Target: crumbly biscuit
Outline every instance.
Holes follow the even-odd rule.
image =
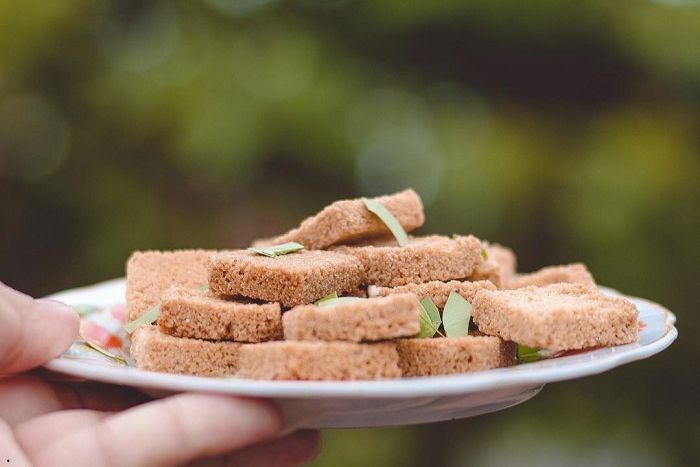
[[[131,336],[130,354],[140,369],[151,371],[206,376],[218,376],[233,375],[238,369],[239,350],[242,344],[230,342],[213,342],[196,339],[176,337],[161,333],[156,326],[140,325]]]
[[[128,320],[133,320],[137,318],[150,308],[159,303],[162,293],[171,287],[178,286],[189,288],[194,288],[207,283],[207,262],[212,250],[177,250],[164,252],[158,251],[138,251],[133,253],[127,262],[126,271],[126,297],[127,305],[126,312]]]
[[[387,297],[366,299],[322,307],[311,305],[299,306],[285,313],[283,317],[284,336],[286,340],[309,341],[375,341],[416,335],[420,330],[420,303],[414,294],[397,294]]]
[[[161,297],[160,312],[157,323],[161,331],[169,335],[212,340],[230,340],[240,342],[260,342],[282,338],[281,309],[279,303],[259,303],[225,300],[195,289],[172,288]]]
[[[306,219],[296,228],[282,235],[272,238],[260,239],[254,242],[253,246],[265,246],[297,241],[308,249],[323,249],[336,244],[345,243],[360,239],[389,235],[390,233],[385,224],[374,214],[367,209],[362,199],[336,201],[315,215]],[[411,231],[423,225],[425,219],[422,202],[418,194],[412,188],[397,193],[374,198],[395,216],[406,232]]]
[[[580,284],[556,284],[543,287],[530,287],[514,290],[480,291],[473,301],[472,319],[481,332],[531,347],[548,349],[554,351],[580,349],[601,346],[628,344],[638,340],[637,308],[627,299],[604,295],[594,288]]]
[[[515,275],[506,280],[502,288],[509,289],[516,289],[531,286],[543,286],[560,283],[575,283],[590,286],[595,286],[596,284],[591,274],[583,263],[574,263],[573,264],[545,267],[535,272],[517,275]]]
[[[351,256],[329,251],[305,250],[276,257],[266,257],[247,250],[238,250],[212,255],[209,265],[209,289],[217,295],[238,295],[250,298],[273,302],[278,302],[287,307],[311,303],[334,291],[340,293],[357,288],[363,281],[364,277],[362,264]]]
[[[451,338],[424,338],[400,339],[396,340],[396,346],[399,356],[399,363],[403,376],[431,376],[478,371],[507,366],[515,364],[517,345],[494,336],[470,336]]]
[[[436,280],[444,281],[465,278],[472,274],[476,267],[483,262],[481,241],[473,236],[463,236],[452,239],[444,236],[433,235],[422,237],[412,237],[406,246],[398,246],[390,241],[377,241],[351,246],[334,246],[333,251],[349,254],[359,259],[364,266],[367,284],[390,287]]]
[[[398,355],[394,343],[382,343],[362,344],[347,342],[325,342],[282,341],[256,344],[244,344],[240,351],[238,377],[267,380],[363,380],[397,378],[402,375],[398,365]]]
[[[438,308],[443,308],[447,302],[450,292],[457,292],[470,303],[476,294],[481,290],[495,290],[496,286],[492,282],[485,280],[477,281],[473,282],[469,281],[452,281],[447,281],[449,282],[435,281],[392,287],[368,286],[368,293],[370,297],[380,297],[400,293],[411,293],[421,298],[430,297]]]
[[[485,280],[490,280],[497,288],[502,288],[507,281],[516,274],[517,258],[513,250],[498,244],[491,244],[485,241],[483,241],[487,259],[480,264],[469,278],[470,281]]]

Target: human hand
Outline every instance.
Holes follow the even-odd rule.
[[[306,462],[316,457],[321,446],[318,431],[304,430],[282,437],[283,421],[278,408],[269,401],[213,395],[182,394],[147,403],[144,395],[128,388],[87,383],[51,382],[31,374],[17,374],[31,369],[62,353],[78,334],[79,316],[69,307],[54,301],[35,300],[0,283],[0,465],[143,466],[179,465],[195,462],[207,465],[284,466]]]

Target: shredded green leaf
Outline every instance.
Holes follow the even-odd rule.
[[[319,306],[323,303],[330,300],[339,298],[338,297],[337,292],[335,292],[335,291],[328,294],[315,302],[315,305]]]
[[[420,330],[416,337],[419,338],[428,338],[433,337],[436,331],[424,307],[421,304],[420,309]]]
[[[247,250],[253,251],[263,256],[270,257],[274,257],[284,255],[302,250],[304,249],[304,246],[296,242],[287,242],[287,243],[262,248],[258,248],[252,247]]]
[[[399,245],[404,247],[408,242],[408,236],[399,222],[394,215],[379,202],[373,199],[363,198],[363,201],[368,210],[378,216],[381,221],[386,225],[396,239]]]
[[[430,297],[427,297],[420,301],[420,330],[417,336],[419,338],[428,338],[433,337],[436,333],[442,335],[439,330],[439,328],[442,322],[437,308]]]
[[[343,303],[347,303],[365,300],[364,298],[348,296],[344,297],[336,297],[320,301],[320,303],[317,302],[317,306],[324,307],[330,307],[338,305]]]
[[[488,259],[488,254],[486,249],[484,248],[482,248],[481,253],[481,255],[484,261],[487,261]]]
[[[469,322],[471,318],[472,305],[457,292],[451,291],[443,311],[442,318],[444,330],[447,337],[463,337],[468,335]]]
[[[517,363],[526,363],[538,361],[546,358],[542,353],[541,349],[533,348],[520,344],[518,344],[517,353]]]
[[[151,324],[155,322],[158,318],[160,311],[160,305],[155,305],[139,317],[123,326],[124,330],[128,333],[132,333],[142,324]]]
[[[120,356],[114,354],[110,352],[98,345],[85,339],[83,345],[88,348],[97,352],[113,360],[125,365],[129,365],[126,359]]]

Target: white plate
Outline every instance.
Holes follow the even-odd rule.
[[[621,346],[589,350],[551,359],[500,369],[448,376],[408,378],[395,380],[338,382],[283,381],[263,381],[199,377],[149,372],[116,363],[94,352],[87,352],[76,344],[63,355],[45,365],[51,370],[86,379],[141,388],[153,394],[187,391],[198,391],[273,398],[281,405],[289,422],[296,426],[319,427],[363,427],[414,424],[463,418],[499,410],[524,402],[538,393],[544,384],[601,373],[630,362],[650,357],[668,347],[677,336],[674,314],[659,305],[643,299],[628,297],[639,309],[639,320],[642,324],[639,343]],[[100,310],[83,319],[115,332],[119,327],[119,321],[113,317],[123,311],[125,284],[123,278],[91,286],[62,292],[50,297],[72,305],[93,305]],[[607,293],[618,294],[610,289],[603,289]]]

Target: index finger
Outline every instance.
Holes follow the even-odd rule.
[[[219,455],[274,438],[281,430],[283,423],[279,409],[272,402],[215,395],[193,394],[182,394],[148,403],[105,418],[81,430],[40,445],[33,442],[31,435],[40,419],[18,430],[18,441],[24,446],[34,465],[177,465],[204,457]]]

